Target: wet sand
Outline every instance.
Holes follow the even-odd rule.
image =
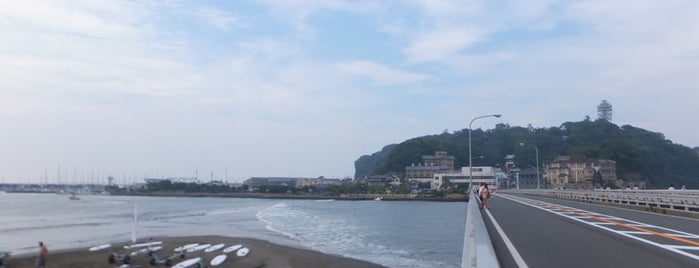
[[[379,268],[383,266],[364,261],[327,254],[315,251],[279,245],[261,240],[246,238],[238,238],[218,236],[193,236],[189,237],[154,237],[152,241],[163,241],[163,249],[155,253],[162,257],[174,255],[174,248],[190,243],[211,244],[225,243],[227,247],[232,245],[241,244],[250,249],[250,253],[243,257],[238,257],[233,253],[226,254],[228,257],[224,263],[215,267],[259,268],[263,267],[278,268],[286,268],[290,267],[303,268],[327,267],[332,268]],[[116,243],[110,248],[95,252],[91,252],[86,248],[61,251],[51,251],[50,241],[45,241],[49,251],[47,259],[47,268],[62,267],[118,267],[122,265],[121,260],[113,264],[108,263],[109,255],[113,253],[128,254],[135,250],[122,249],[127,243]],[[28,268],[35,267],[36,255],[27,256],[13,256],[3,261],[6,268]],[[172,260],[173,265],[189,258],[200,257],[205,261],[207,267],[211,267],[210,262],[216,255],[224,254],[221,249],[210,253],[202,251],[187,253],[185,259],[176,258]],[[131,257],[131,265],[145,267],[156,267],[149,264],[151,258],[146,255]],[[156,266],[166,267],[163,263]]]

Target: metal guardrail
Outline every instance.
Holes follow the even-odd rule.
[[[528,190],[508,190],[503,191],[518,193],[524,193],[550,197],[612,204],[635,207],[644,208],[648,210],[657,210],[661,212],[673,211],[673,212],[699,216],[699,190],[562,190],[542,189],[538,190],[534,189]]]
[[[495,252],[482,216],[479,208],[478,199],[475,193],[472,192],[468,202],[466,223],[464,237],[464,242],[461,268],[489,267],[500,267]]]

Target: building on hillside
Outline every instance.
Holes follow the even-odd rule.
[[[436,151],[434,156],[428,155],[423,155],[422,157],[425,164],[438,166],[442,167],[447,170],[454,170],[454,166],[455,158],[454,156],[449,156],[447,152],[445,151]]]
[[[400,179],[398,176],[392,175],[374,175],[370,176],[360,180],[360,182],[366,183],[367,185],[372,186],[388,187],[393,186],[398,186],[401,184]]]
[[[547,177],[548,183],[555,188],[571,188],[575,189],[592,188],[596,186],[601,186],[610,183],[616,185],[620,184],[616,175],[616,162],[612,160],[599,159],[590,159],[583,156],[559,156],[551,162],[544,165],[544,169]],[[601,181],[594,181],[596,173],[601,179]]]
[[[515,155],[513,154],[509,154],[504,157],[505,164],[503,168],[503,171],[508,172],[515,167],[514,160],[515,162]]]
[[[406,180],[411,181],[411,180],[423,182],[431,182],[435,173],[447,173],[454,172],[455,158],[454,156],[449,156],[446,151],[436,151],[434,155],[422,155],[423,163],[412,164],[405,167],[405,176]]]
[[[322,177],[314,178],[300,178],[296,180],[296,187],[298,188],[302,188],[306,186],[310,186],[329,185],[338,185],[342,183],[343,182],[339,179],[333,179],[325,178],[321,176]]]
[[[471,176],[473,180],[473,184],[477,185],[482,182],[486,183],[492,187],[496,188],[503,182],[505,182],[507,178],[506,174],[497,168],[486,166],[474,166],[472,170]],[[451,183],[466,186],[470,183],[469,171],[469,167],[462,167],[461,172],[438,173],[434,175],[431,185],[431,190],[437,190],[441,188],[447,179]]]
[[[537,172],[536,168],[528,168],[526,169],[516,169],[512,170],[514,177],[511,181],[510,187],[518,189],[537,189],[537,184],[538,184],[540,188],[545,189],[547,184],[540,174],[539,175],[538,183],[537,180]]]
[[[435,173],[443,173],[451,171],[447,170],[439,166],[428,165],[418,164],[413,164],[410,166],[405,167],[406,180],[411,181],[415,181],[424,182],[431,181]]]
[[[300,178],[292,177],[251,177],[242,183],[247,186],[249,191],[255,191],[259,189],[259,187],[263,186],[280,185],[292,187],[296,187],[296,181]]]

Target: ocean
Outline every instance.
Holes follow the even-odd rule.
[[[67,195],[10,193],[0,192],[0,251],[11,251],[15,254],[35,253],[37,241],[43,241],[51,250],[81,248],[112,242],[125,242],[130,240],[134,229],[138,239],[144,240],[153,236],[219,235],[256,238],[284,245],[309,249],[368,261],[390,267],[460,267],[467,204],[462,202],[382,201],[295,200],[237,198],[183,197],[147,197],[80,195],[81,200],[69,200]],[[134,213],[138,219],[134,226]]]

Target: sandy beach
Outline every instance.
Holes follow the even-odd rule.
[[[224,243],[226,246],[240,244],[250,249],[250,253],[244,257],[238,257],[233,254],[228,254],[227,260],[217,267],[255,268],[266,267],[283,268],[287,267],[308,268],[321,267],[346,268],[378,268],[383,266],[364,261],[326,254],[320,252],[274,244],[267,241],[247,238],[240,238],[217,236],[193,236],[189,237],[153,237],[153,241],[163,241],[163,249],[156,253],[161,257],[173,255],[176,247],[192,243],[208,243],[213,244]],[[127,254],[133,251],[122,249],[127,242],[113,244],[111,248],[91,253],[87,248],[61,251],[51,251],[51,241],[44,241],[49,249],[49,254],[47,260],[47,267],[120,267],[121,261],[114,264],[107,263],[111,253]],[[26,256],[13,256],[3,261],[6,268],[25,268],[35,267],[36,256],[32,255]],[[205,261],[207,266],[211,267],[210,262],[215,256],[223,254],[222,250],[207,253],[201,251],[190,253],[186,253],[186,259],[177,258],[173,260],[174,264],[189,258],[200,257]],[[131,264],[150,268],[150,258],[146,255],[132,257]],[[165,267],[164,263],[157,266]]]

